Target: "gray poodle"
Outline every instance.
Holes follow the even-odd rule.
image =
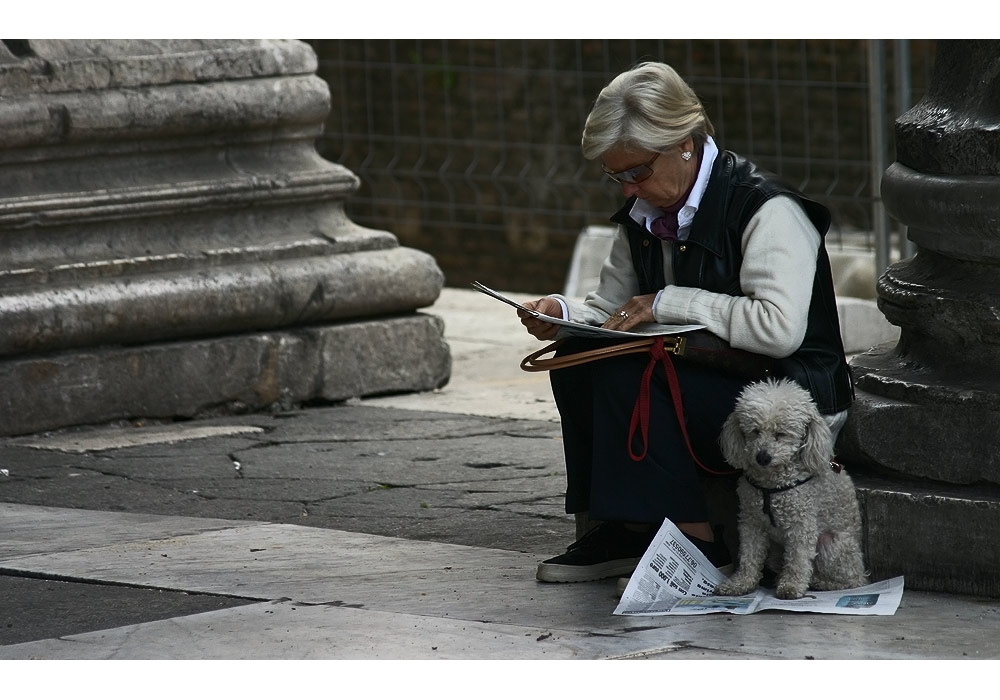
[[[861,519],[853,482],[832,460],[833,450],[831,432],[808,392],[791,380],[767,380],[748,385],[739,396],[734,410],[725,423],[720,438],[722,452],[729,464],[744,471],[736,487],[740,502],[738,567],[731,577],[716,588],[717,595],[743,595],[759,586],[766,559],[778,574],[776,593],[782,599],[802,598],[810,587],[815,590],[839,590],[868,584],[861,548]]]

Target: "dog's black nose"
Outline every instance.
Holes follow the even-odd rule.
[[[760,466],[765,467],[769,465],[772,460],[771,455],[765,450],[759,450],[755,457],[755,460]]]

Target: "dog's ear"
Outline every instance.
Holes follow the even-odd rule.
[[[719,443],[722,454],[727,462],[735,468],[741,469],[740,457],[743,453],[745,449],[745,441],[744,436],[739,424],[737,413],[735,411],[729,415],[724,423],[719,438]]]
[[[831,432],[826,422],[816,409],[809,412],[812,414],[808,423],[801,453],[801,458],[804,465],[811,472],[819,474],[824,470],[828,469],[833,455],[832,437]]]

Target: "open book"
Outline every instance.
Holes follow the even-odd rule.
[[[674,335],[704,328],[704,325],[666,325],[654,323],[647,323],[641,324],[628,331],[620,331],[598,327],[550,316],[531,310],[476,281],[472,283],[472,287],[481,292],[510,305],[529,315],[550,323],[565,327],[570,335],[576,336],[598,338],[633,338],[660,335]]]

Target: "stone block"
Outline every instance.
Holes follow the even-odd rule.
[[[118,343],[148,342],[288,326],[398,312],[431,305],[439,293],[444,278],[429,255],[400,246],[384,250],[334,254],[332,245],[326,256],[318,245],[311,256],[146,273],[102,277],[86,281],[12,289],[2,296],[3,323],[0,327],[0,356]]]
[[[867,248],[858,248],[852,249],[842,248],[828,249],[828,254],[833,275],[835,291],[839,298],[853,298],[874,300],[876,293],[876,283],[875,256],[874,251]]]
[[[27,434],[73,425],[137,418],[178,419],[222,413],[240,413],[279,409],[314,400],[338,400],[383,393],[429,390],[445,385],[450,375],[450,356],[439,317],[422,314],[408,314],[360,322],[321,325],[188,341],[76,349],[40,356],[0,359],[0,386],[18,388],[0,393],[0,422],[6,435]]]
[[[846,353],[851,354],[867,351],[877,346],[897,340],[899,336],[899,329],[888,322],[873,299],[838,296],[837,305],[842,338]]]
[[[909,400],[871,393],[861,388],[867,384],[863,381],[841,435],[843,452],[855,464],[883,474],[895,474],[901,477],[933,480],[943,486],[980,484],[995,487],[1000,484],[1000,453],[996,449],[996,439],[1000,432],[1000,408],[994,403],[976,401],[971,395],[964,401],[946,403],[942,400],[922,401],[919,396],[911,396]],[[916,387],[908,386],[901,390],[911,391]],[[907,426],[921,426],[918,431]],[[929,393],[934,387],[924,387]]]
[[[907,588],[979,596],[1000,597],[1000,550],[996,546],[996,530],[1000,517],[1000,498],[977,488],[945,488],[916,481],[885,480],[853,473],[864,521],[864,550],[873,581],[903,575]]]
[[[583,298],[598,285],[601,267],[610,252],[616,228],[607,226],[589,226],[577,236],[563,293],[570,298]]]
[[[346,324],[339,333],[321,332],[315,341],[320,353],[318,373],[322,380],[319,396],[324,399],[337,400],[363,396],[440,388],[450,377],[450,360],[449,349],[443,340],[443,322],[436,316],[419,315],[366,323]]]

